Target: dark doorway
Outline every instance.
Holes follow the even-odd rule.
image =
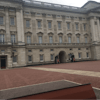
[[[1,69],[5,69],[6,67],[6,57],[1,57]]]
[[[62,50],[59,54],[59,57],[60,63],[65,63],[66,61],[66,53],[63,51]]]

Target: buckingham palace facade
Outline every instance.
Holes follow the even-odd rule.
[[[70,56],[72,53],[75,57],[76,62],[77,61],[92,60],[100,60],[100,3],[93,1],[89,1],[81,7],[76,7],[64,5],[55,4],[44,2],[35,1],[29,0],[0,0],[0,68],[6,68],[19,67],[31,65],[40,64],[54,63],[55,62],[55,58],[58,54],[61,63],[69,62]]]

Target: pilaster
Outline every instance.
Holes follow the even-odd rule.
[[[17,8],[16,13],[17,26],[18,40],[19,45],[26,43],[25,42],[24,37],[24,33],[23,20],[23,13],[22,9],[18,9]]]
[[[9,16],[8,8],[5,8],[5,21],[6,19],[5,23],[6,31],[7,41],[5,42],[10,43],[11,39],[10,41],[10,23],[9,19],[10,21]]]

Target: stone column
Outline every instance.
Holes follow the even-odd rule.
[[[100,22],[98,17],[97,22],[98,27],[97,25],[98,29],[98,42],[100,42]]]
[[[11,39],[10,41],[10,23],[9,19],[10,21],[9,17],[8,8],[6,8],[5,11],[5,21],[6,33],[6,42],[9,43],[10,43]]]
[[[64,35],[63,38],[63,42],[67,42],[67,38],[66,35],[67,37],[66,32],[66,20],[65,22],[66,16],[63,15],[62,17],[63,23],[62,21],[63,26],[62,24],[63,27],[62,27]]]
[[[33,40],[33,43],[38,43],[37,39],[36,28],[36,21],[35,12],[31,12],[32,22],[32,28],[33,38],[32,36]]]
[[[11,68],[12,66],[12,57],[11,59],[12,52],[12,48],[10,47],[8,48],[7,49],[7,68]]]
[[[54,31],[54,43],[58,43],[58,37],[57,30],[57,26],[56,15],[52,15],[53,17],[53,27],[52,27]]]
[[[92,36],[92,42],[95,41],[97,41],[96,37],[95,28],[94,23],[95,25],[94,21],[95,23],[94,18],[95,17],[91,17],[90,19],[90,23],[91,27],[90,28]]]
[[[17,28],[18,40],[18,44],[21,45],[24,43],[25,43],[24,38],[24,33],[23,20],[23,13],[22,9],[17,9],[16,12],[16,16],[17,24]]]
[[[48,39],[47,31],[47,27],[46,23],[47,25],[46,18],[46,14],[44,13],[42,14],[43,20],[43,30],[44,34],[43,38],[44,36],[43,40],[44,38],[44,43],[47,43],[48,42],[47,37]]]

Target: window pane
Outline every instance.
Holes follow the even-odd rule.
[[[51,54],[51,60],[54,60],[54,56],[55,55]]]
[[[26,27],[28,27],[29,29],[30,25],[30,21],[28,20],[26,20]]]
[[[84,28],[85,31],[86,29],[86,24],[83,24]]]
[[[89,57],[89,53],[86,53],[87,57]]]
[[[59,36],[59,43],[62,43],[62,36]]]
[[[14,56],[13,58],[13,62],[17,62],[17,56]]]
[[[67,28],[70,29],[70,23],[67,23]]]
[[[12,18],[14,17],[10,18],[10,24],[13,25],[14,25],[14,18]]]
[[[11,43],[15,43],[15,35],[11,35]]]
[[[76,30],[78,30],[78,23],[76,23]]]
[[[48,28],[51,28],[51,22],[48,22]]]
[[[31,36],[27,36],[27,43],[31,43]]]
[[[40,61],[43,61],[43,55],[40,55]]]
[[[58,22],[58,29],[61,29],[61,22]]]
[[[0,25],[3,25],[3,17],[0,17]]]
[[[78,36],[77,39],[77,43],[80,43],[80,40]]]
[[[87,43],[87,37],[85,37],[85,43]]]
[[[32,61],[32,56],[28,56],[28,61]]]
[[[0,42],[3,42],[4,44],[4,35],[2,34],[0,34]]]
[[[39,36],[39,43],[42,43],[42,36]]]
[[[53,43],[53,39],[52,36],[49,36],[49,42],[52,43]]]
[[[71,42],[71,37],[68,37],[68,40],[70,44]]]
[[[77,54],[79,55],[79,58],[81,58],[81,53]]]
[[[38,21],[38,28],[41,28],[41,21]]]

